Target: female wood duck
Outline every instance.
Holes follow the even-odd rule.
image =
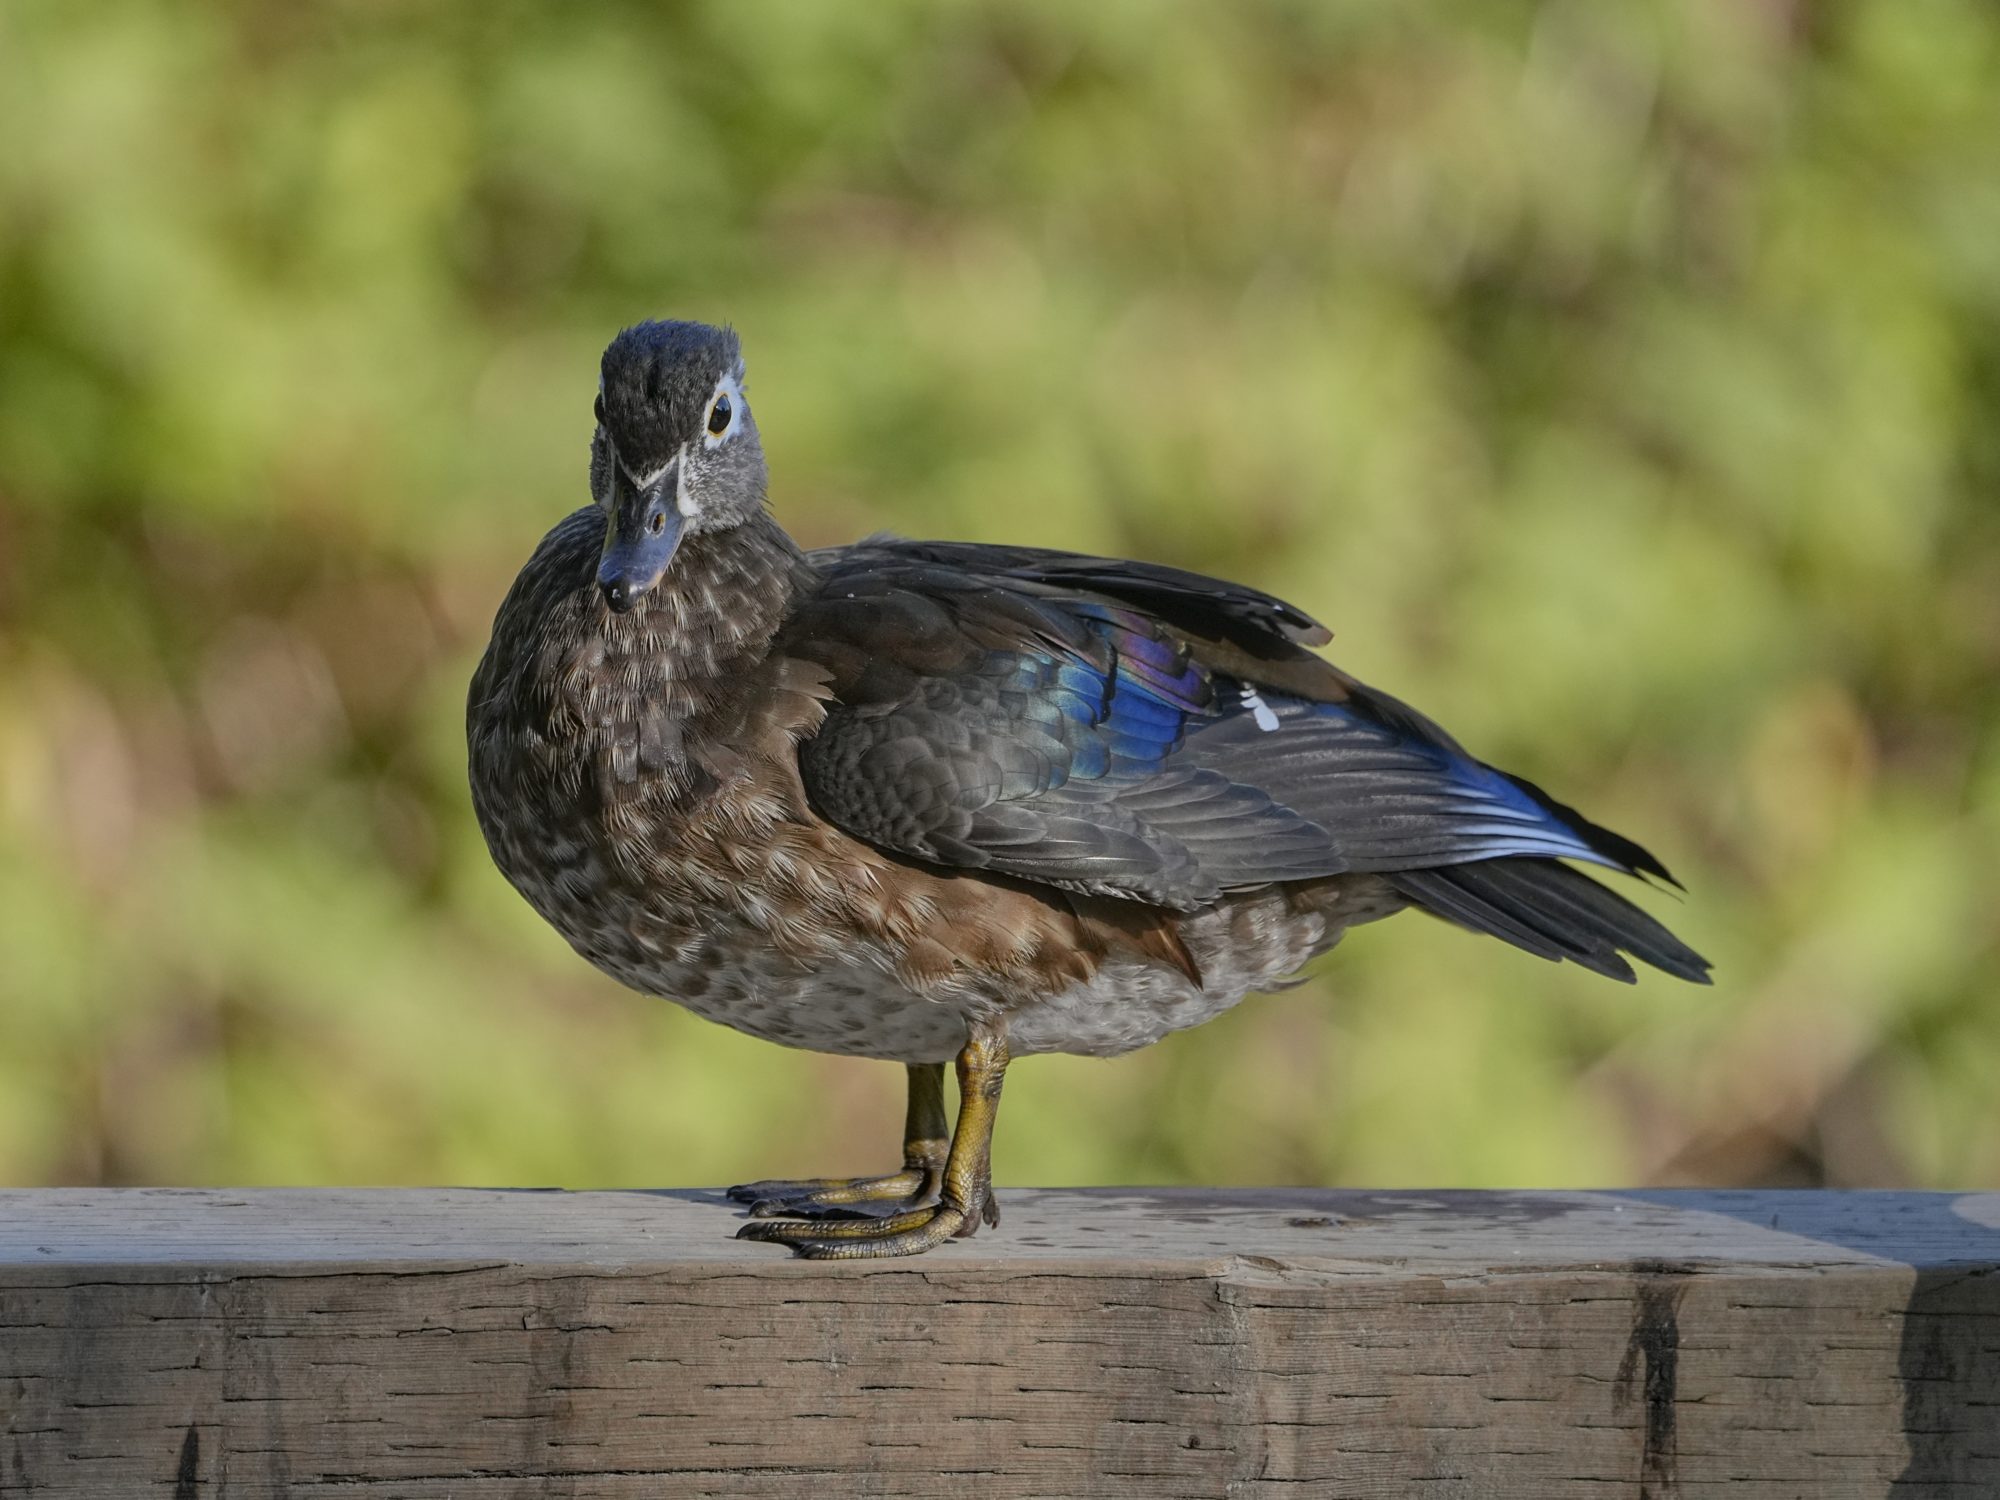
[[[482,831],[503,874],[586,959],[625,984],[771,1042],[906,1063],[910,1094],[903,1170],[874,1179],[753,1183],[730,1191],[753,1215],[741,1232],[819,1258],[909,1255],[997,1220],[988,1167],[994,1116],[1008,1059],[1030,1053],[1118,1054],[1146,1045],[1282,983],[1351,927],[1413,906],[1529,951],[1631,982],[1628,955],[1685,980],[1706,982],[1708,963],[1641,910],[1560,861],[1671,879],[1647,851],[1467,753],[1436,724],[1315,655],[1330,633],[1296,608],[1259,592],[1166,567],[1036,549],[886,538],[804,553],[766,512],[767,472],[734,334],[694,322],[648,322],[622,332],[603,354],[590,473],[594,502],[563,519],[540,543],[500,608],[467,708],[471,787]],[[957,1126],[945,1123],[942,1064],[956,1060]]]

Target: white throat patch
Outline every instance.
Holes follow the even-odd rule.
[[[688,484],[687,446],[683,444],[680,450],[676,478],[676,507],[682,518],[691,519],[697,515],[699,506]]]

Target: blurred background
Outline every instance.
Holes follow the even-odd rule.
[[[743,335],[780,518],[809,546],[883,529],[1135,555],[1241,578],[1295,600],[1336,629],[1335,659],[1664,857],[1690,893],[1643,898],[1719,966],[1712,990],[1649,976],[1630,991],[1411,915],[1357,932],[1302,986],[1119,1062],[1031,1059],[1011,1076],[996,1170],[1007,1183],[2000,1185],[2000,15],[1978,1],[1241,4],[744,1],[600,6],[17,0],[0,9],[0,898],[0,1182],[698,1184],[890,1164],[901,1123],[900,1070],[775,1049],[622,990],[571,955],[490,868],[464,790],[463,691],[503,590],[544,529],[583,499],[597,353],[619,326],[656,314],[731,321]]]

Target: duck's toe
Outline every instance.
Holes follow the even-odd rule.
[[[752,1219],[881,1220],[934,1206],[939,1202],[942,1168],[908,1166],[901,1170],[877,1176],[837,1179],[769,1180],[730,1187],[727,1197],[748,1207]]]
[[[934,1205],[878,1219],[859,1221],[786,1222],[758,1219],[742,1225],[736,1238],[788,1245],[802,1258],[826,1260],[837,1259],[891,1258],[925,1252],[952,1238],[969,1236],[979,1226],[983,1211],[969,1211],[946,1195]]]

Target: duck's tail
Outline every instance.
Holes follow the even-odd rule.
[[[1387,881],[1420,908],[1471,930],[1494,936],[1553,962],[1567,959],[1608,977],[1632,983],[1636,976],[1625,954],[1679,978],[1698,983],[1710,983],[1710,963],[1635,904],[1555,859],[1514,857],[1386,874]]]

